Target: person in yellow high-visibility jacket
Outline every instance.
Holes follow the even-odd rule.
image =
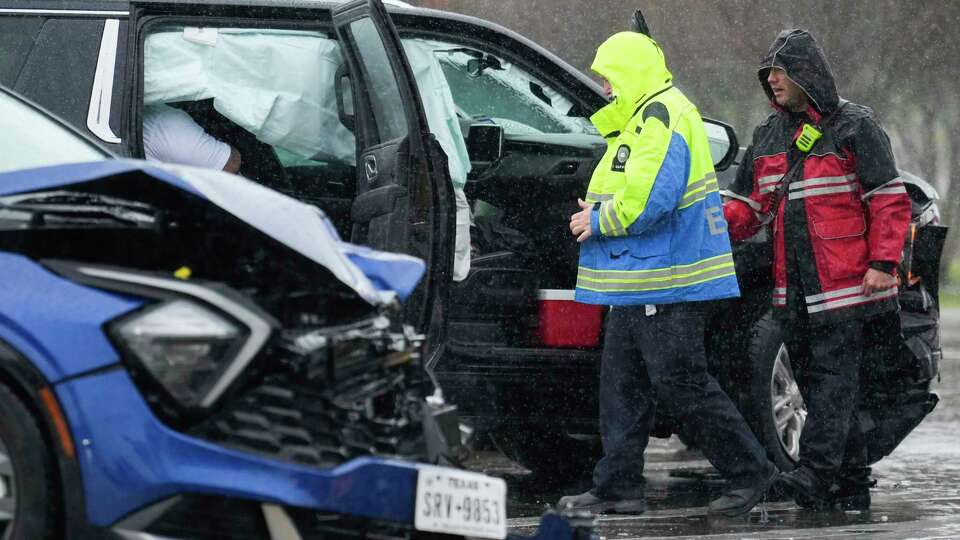
[[[710,504],[709,511],[732,516],[749,512],[763,497],[779,473],[738,411],[707,370],[704,346],[705,302],[739,295],[728,235],[704,126],[696,107],[674,86],[660,46],[645,34],[624,31],[613,36],[599,47],[592,69],[603,78],[612,102],[591,117],[594,124],[607,140],[609,148],[594,172],[581,211],[571,217],[570,229],[582,246],[575,298],[580,302],[613,306],[607,318],[600,381],[600,427],[605,455],[595,466],[592,490],[560,499],[560,506],[599,512],[637,513],[645,511],[643,457],[657,407],[684,424],[684,430],[728,481],[728,492]]]

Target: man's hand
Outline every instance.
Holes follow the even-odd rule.
[[[893,288],[897,285],[896,277],[885,272],[873,268],[869,268],[866,273],[863,282],[863,294],[867,296]]]
[[[570,229],[573,235],[577,237],[577,242],[581,243],[585,241],[592,235],[591,224],[591,216],[593,205],[578,198],[578,204],[582,210],[571,216]]]

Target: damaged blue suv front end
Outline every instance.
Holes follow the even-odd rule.
[[[420,260],[343,243],[320,210],[238,177],[216,172],[120,159],[0,173],[0,351],[0,404],[12,411],[0,424],[0,482],[1,538],[53,537],[186,538],[410,538],[430,536],[506,538],[506,486],[502,480],[452,467],[461,440],[454,407],[445,404],[419,362],[420,338],[400,323],[399,302],[412,291],[425,270]],[[589,536],[591,531],[552,514],[545,518],[538,537],[562,539]]]

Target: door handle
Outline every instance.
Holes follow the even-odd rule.
[[[378,176],[378,166],[377,161],[375,155],[368,155],[364,157],[364,171],[366,179],[368,184],[372,184],[376,180]]]

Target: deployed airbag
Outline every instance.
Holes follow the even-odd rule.
[[[342,61],[338,43],[317,32],[284,30],[188,28],[154,33],[147,37],[145,46],[144,105],[211,99],[216,110],[263,142],[287,150],[305,158],[355,164],[354,135],[341,124],[337,113],[334,89],[335,74]]]

